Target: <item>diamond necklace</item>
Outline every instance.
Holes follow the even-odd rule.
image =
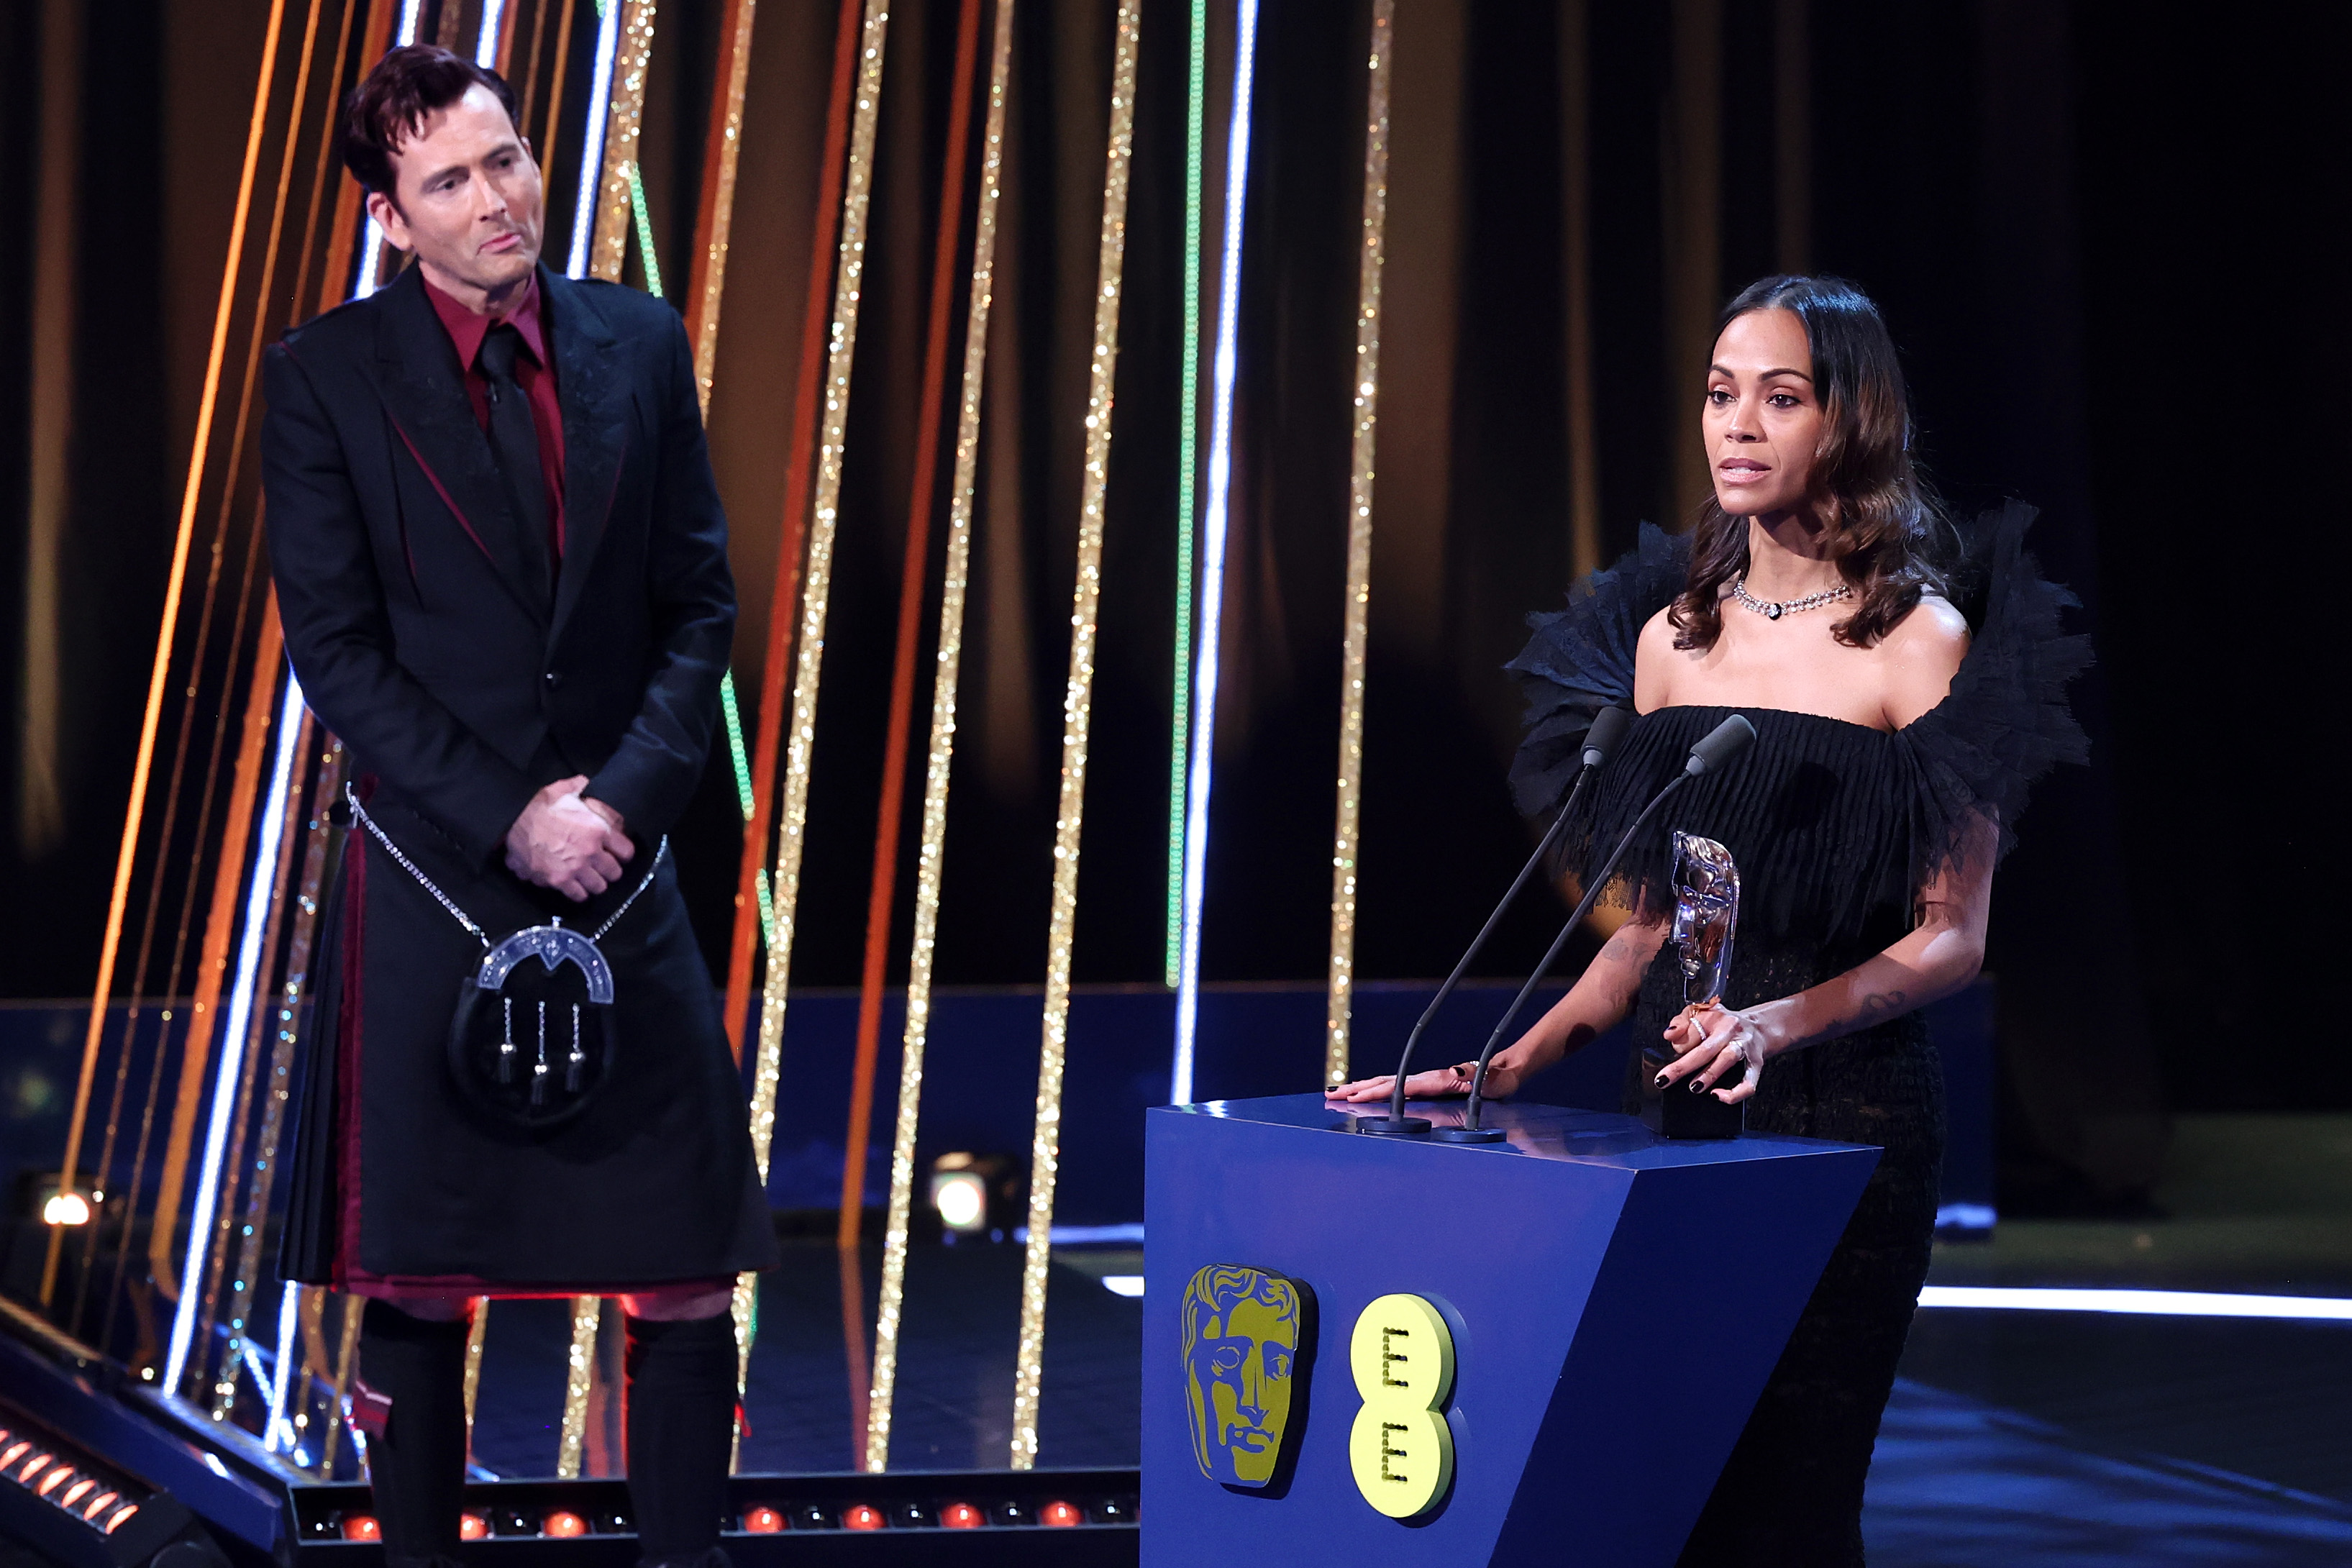
[[[1801,612],[1850,597],[1853,592],[1851,584],[1842,583],[1835,587],[1796,599],[1776,602],[1759,600],[1745,589],[1743,574],[1735,579],[1731,589],[1734,599],[1746,608],[1776,621],[1784,615]]]

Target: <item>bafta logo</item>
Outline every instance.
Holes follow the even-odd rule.
[[[1258,1489],[1273,1482],[1283,1452],[1306,1317],[1302,1287],[1290,1279],[1255,1268],[1213,1265],[1199,1269],[1189,1282],[1181,1310],[1191,1433],[1197,1463],[1204,1478],[1233,1486]]]

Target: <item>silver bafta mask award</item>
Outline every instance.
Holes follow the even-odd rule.
[[[1739,896],[1738,872],[1730,853],[1717,841],[1676,831],[1673,838],[1675,853],[1672,878],[1676,900],[1671,939],[1678,948],[1686,1004],[1698,1008],[1723,1003],[1732,960]]]
[[[1738,869],[1729,852],[1718,842],[1678,831],[1674,834],[1673,884],[1675,902],[1671,938],[1677,949],[1686,1003],[1696,1010],[1726,1003],[1740,894]],[[1653,1126],[1663,1136],[1673,1138],[1722,1138],[1738,1136],[1744,1128],[1745,1104],[1726,1105],[1711,1093],[1690,1093],[1682,1080],[1659,1092]],[[1745,1062],[1717,1079],[1717,1088],[1728,1088],[1739,1083],[1752,1068]],[[1659,1068],[1674,1058],[1673,1048],[1661,1046],[1652,1053]]]

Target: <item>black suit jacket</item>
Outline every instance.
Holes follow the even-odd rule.
[[[506,831],[543,784],[581,773],[642,844],[671,826],[698,779],[711,737],[735,618],[723,513],[709,468],[687,336],[677,314],[658,300],[618,286],[538,274],[564,423],[566,544],[551,609],[526,580],[516,531],[486,436],[473,419],[455,349],[412,268],[381,292],[327,313],[289,334],[266,355],[263,454],[268,536],[288,649],[310,705],[383,787],[436,825],[478,864],[497,857]]]
[[[292,331],[268,354],[263,451],[269,540],[287,644],[309,703],[375,782],[369,812],[418,868],[495,937],[556,917],[595,930],[615,977],[614,1075],[579,1118],[528,1135],[481,1115],[446,1064],[455,996],[481,960],[481,947],[363,833],[351,833],[304,1037],[305,1066],[285,1229],[285,1277],[351,1287],[368,1279],[588,1291],[724,1276],[772,1262],[774,1243],[752,1156],[741,1084],[670,867],[617,919],[700,774],[716,718],[734,616],[722,514],[708,462],[687,340],[676,313],[642,293],[540,273],[564,425],[566,547],[553,592],[530,582],[488,438],[475,420],[454,346],[415,274]],[[539,787],[576,773],[623,815],[639,852],[621,883],[583,906],[520,882],[500,863],[503,837]]]

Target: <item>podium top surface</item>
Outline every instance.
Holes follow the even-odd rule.
[[[1481,1124],[1505,1131],[1503,1142],[1453,1143],[1424,1137],[1376,1137],[1353,1131],[1354,1113],[1331,1107],[1320,1093],[1311,1093],[1157,1107],[1152,1116],[1211,1118],[1366,1140],[1388,1147],[1428,1149],[1434,1153],[1468,1158],[1512,1157],[1630,1170],[1652,1170],[1845,1152],[1871,1146],[1750,1131],[1733,1140],[1664,1139],[1634,1117],[1552,1105],[1487,1102],[1481,1107]],[[1465,1100],[1408,1101],[1407,1114],[1430,1120],[1436,1128],[1463,1125],[1467,1118]],[[1386,1101],[1358,1108],[1368,1114],[1386,1114]]]

